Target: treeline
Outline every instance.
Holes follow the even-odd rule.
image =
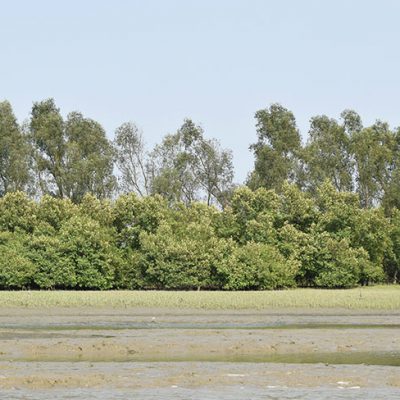
[[[293,185],[283,184],[280,194],[263,188],[254,191],[244,186],[234,191],[229,206],[223,210],[201,203],[193,203],[187,206],[182,203],[171,204],[159,195],[142,197],[132,194],[122,195],[114,201],[100,200],[87,193],[78,205],[67,199],[60,199],[45,195],[37,202],[21,192],[6,194],[0,201],[0,287],[4,289],[35,288],[48,289],[216,289],[245,290],[272,289],[299,286],[324,287],[350,287],[360,284],[395,281],[399,271],[400,243],[400,212],[396,211],[390,218],[385,217],[382,209],[361,209],[357,195],[346,192],[340,193],[327,181],[318,189],[313,199]]]
[[[255,167],[244,186],[233,185],[232,153],[222,148],[216,140],[206,138],[202,128],[187,119],[176,133],[168,135],[150,151],[146,150],[142,134],[134,123],[125,123],[116,130],[114,142],[109,140],[100,124],[74,111],[64,119],[52,99],[34,103],[29,121],[19,125],[8,102],[0,102],[0,289],[39,288],[44,289],[203,289],[246,290],[273,289],[299,286],[316,287],[349,287],[380,282],[397,282],[400,266],[400,213],[398,207],[400,188],[400,133],[381,121],[365,129],[355,111],[343,111],[340,122],[322,115],[312,118],[308,142],[303,146],[293,113],[277,104],[256,113],[258,140],[251,148],[255,156]]]
[[[206,200],[208,204],[226,204],[232,188],[233,169],[231,152],[221,148],[217,140],[205,138],[201,127],[186,119],[177,133],[166,135],[162,142],[150,151],[146,150],[141,131],[132,123],[124,123],[115,131],[115,141],[109,141],[101,124],[76,112],[72,112],[64,119],[52,98],[38,103],[34,103],[29,120],[21,125],[17,122],[10,103],[6,101],[0,103],[0,196],[19,190],[34,196],[49,194],[54,197],[71,199],[75,203],[79,203],[85,194],[89,193],[100,199],[110,198],[121,192],[127,193],[134,192],[141,196],[159,194],[166,198],[170,203],[182,201],[186,204],[200,200]]]

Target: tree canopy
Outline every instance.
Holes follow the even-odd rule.
[[[255,113],[257,142],[250,146],[255,158],[254,167],[245,185],[234,184],[232,151],[223,148],[215,138],[208,138],[202,126],[187,117],[176,132],[168,134],[150,150],[145,145],[144,134],[133,121],[116,128],[114,140],[109,139],[100,123],[75,110],[64,117],[52,98],[33,104],[29,121],[19,125],[9,102],[0,102],[0,289],[186,289],[257,290],[301,287],[344,288],[381,282],[399,282],[400,263],[400,130],[378,120],[370,126],[363,126],[360,116],[353,110],[344,110],[338,119],[322,115],[311,117],[308,139],[303,142],[293,113],[278,103]]]

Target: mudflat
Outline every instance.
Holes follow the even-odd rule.
[[[274,390],[312,388],[323,391],[318,396],[337,390],[385,390],[388,398],[394,393],[400,393],[400,312],[388,311],[329,309],[287,309],[224,311],[214,311],[138,308],[125,309],[105,308],[52,308],[46,309],[2,308],[0,314],[0,396],[16,394],[37,393],[41,390],[61,390],[59,398],[70,390],[97,389],[99,399],[111,390],[152,390],[159,394],[166,389],[195,390],[208,390],[204,398],[214,398],[211,391],[218,390],[227,393],[237,387],[247,390],[251,388],[253,397]]]

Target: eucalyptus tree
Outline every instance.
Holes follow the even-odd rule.
[[[385,189],[390,181],[390,167],[393,162],[393,144],[394,137],[387,123],[377,121],[374,125],[363,129],[352,135],[352,149],[354,157],[356,170],[357,193],[359,194],[362,207],[366,208],[378,205],[383,197]]]
[[[108,140],[104,130],[99,123],[91,119],[86,118],[79,112],[70,112],[65,122],[53,99],[48,99],[34,104],[32,109],[30,125],[30,134],[34,152],[35,168],[42,193],[47,193],[62,198],[69,198],[76,202],[80,201],[85,193],[91,193],[100,198],[110,196],[115,187],[116,182],[113,173],[113,163],[114,153],[112,145]]]
[[[338,191],[351,191],[353,188],[353,171],[354,169],[351,151],[351,139],[347,133],[346,128],[344,124],[340,124],[335,120],[323,115],[314,117],[311,120],[308,143],[304,150],[304,156],[306,164],[308,187],[314,193],[321,184],[327,180],[331,182]]]
[[[127,122],[118,127],[115,134],[114,146],[116,150],[116,160],[117,166],[121,174],[121,182],[120,187],[124,193],[134,192],[141,196],[150,195],[150,184],[148,174],[147,156],[143,137],[142,133],[136,125],[131,122]]]
[[[394,208],[400,209],[400,128],[398,128],[392,132],[393,136],[391,142],[391,159],[388,168],[389,179],[386,183],[384,188],[384,192],[382,200],[382,204],[388,214],[390,214]]]
[[[27,190],[28,185],[31,181],[30,166],[30,149],[28,140],[22,129],[19,125],[13,112],[11,105],[7,100],[0,103],[0,197],[9,192],[20,190],[20,191]]]
[[[251,145],[250,149],[254,152],[255,158],[254,170],[249,177],[248,184],[253,189],[263,187],[280,191],[285,180],[295,182],[300,159],[301,145],[301,140],[300,136],[293,113],[279,104],[273,104],[268,108],[257,111],[255,115],[258,139],[257,142]]]
[[[116,179],[113,174],[114,162],[114,150],[111,143],[107,138],[104,130],[100,124],[92,119],[86,118],[79,112],[72,112],[67,117],[65,124],[65,140],[66,144],[65,163],[65,185],[67,197],[71,198],[74,202],[80,202],[86,193],[92,194],[99,198],[107,198],[111,196],[116,186]]]
[[[206,139],[202,128],[187,118],[180,129],[174,134],[167,135],[160,145],[156,146],[151,154],[147,169],[150,173],[151,189],[153,193],[159,193],[171,201],[182,201],[187,204],[197,200],[205,200],[208,205],[215,203],[225,207],[232,189],[233,172],[232,153],[228,150],[222,149],[218,141],[214,139]]]

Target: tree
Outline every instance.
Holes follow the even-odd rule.
[[[353,186],[353,165],[350,142],[350,138],[347,134],[345,125],[340,125],[336,120],[323,116],[312,117],[309,135],[309,141],[304,151],[308,175],[308,186],[313,192],[328,178],[338,191],[351,191]]]
[[[392,163],[393,152],[392,151],[394,138],[392,133],[389,128],[388,124],[377,121],[374,125],[356,132],[352,137],[352,145],[356,168],[356,175],[357,189],[362,207],[367,208],[378,204],[383,196],[384,190],[390,180],[389,167]]]
[[[268,189],[275,189],[279,192],[285,180],[294,181],[298,172],[299,164],[299,155],[301,148],[301,141],[300,136],[293,113],[288,110],[279,104],[273,104],[267,109],[260,110],[255,114],[258,139],[257,143],[251,145],[250,148],[254,152],[255,158],[254,170],[249,177],[248,185],[252,188],[264,187]]]
[[[388,167],[388,172],[389,176],[387,182],[385,183],[383,196],[382,200],[382,204],[385,209],[387,214],[390,214],[394,208],[400,209],[400,128],[397,128],[393,133],[393,137],[391,141],[391,161]]]
[[[116,186],[116,180],[113,174],[114,160],[114,151],[110,142],[107,138],[104,130],[100,124],[92,119],[86,118],[79,112],[72,112],[67,116],[67,120],[65,124],[65,141],[66,145],[65,164],[65,184],[67,197],[71,198],[74,201],[79,203],[86,193],[92,194],[99,198],[106,198],[110,197]]]
[[[141,196],[149,195],[150,193],[148,170],[144,145],[143,137],[137,126],[130,122],[121,125],[116,131],[114,143],[116,154],[117,165],[121,173],[121,188],[126,193],[135,192]]]
[[[31,137],[34,149],[36,169],[42,192],[51,194],[61,198],[69,198],[78,203],[86,193],[91,193],[98,197],[102,198],[110,196],[114,189],[116,181],[113,175],[113,160],[114,154],[112,146],[108,140],[102,127],[95,121],[83,117],[81,113],[75,112],[69,114],[65,123],[52,98],[34,104],[30,123]]]
[[[230,194],[232,187],[233,172],[232,157],[232,152],[221,148],[219,142],[215,139],[205,139],[203,135],[203,130],[200,126],[196,126],[191,120],[185,120],[180,130],[181,139],[184,144],[184,148],[192,165],[193,170],[201,188],[205,193],[207,205],[211,204],[215,201],[223,206],[227,203],[227,198]]]
[[[400,276],[400,211],[397,209],[395,209],[392,214],[390,220],[390,228],[389,232],[392,244],[392,251],[385,254],[385,271],[388,281],[392,283],[398,283]]]
[[[26,136],[22,131],[13,113],[12,107],[8,101],[0,102],[0,196],[12,191],[21,191],[26,190],[31,179],[30,172],[30,147]]]
[[[31,114],[30,131],[32,142],[34,149],[35,166],[39,184],[43,193],[50,193],[62,198],[65,196],[63,183],[65,170],[65,165],[64,167],[66,147],[64,135],[64,123],[58,108],[56,106],[53,99],[49,99],[41,102],[34,103]]]
[[[204,138],[202,128],[195,125],[191,120],[186,119],[183,125],[175,134],[166,136],[161,144],[153,150],[149,164],[151,173],[151,191],[162,195],[172,202],[182,201],[186,204],[205,198],[208,205],[216,203],[224,207],[231,193],[233,174],[232,155],[230,151],[221,149],[219,143],[214,139],[209,140]]]

